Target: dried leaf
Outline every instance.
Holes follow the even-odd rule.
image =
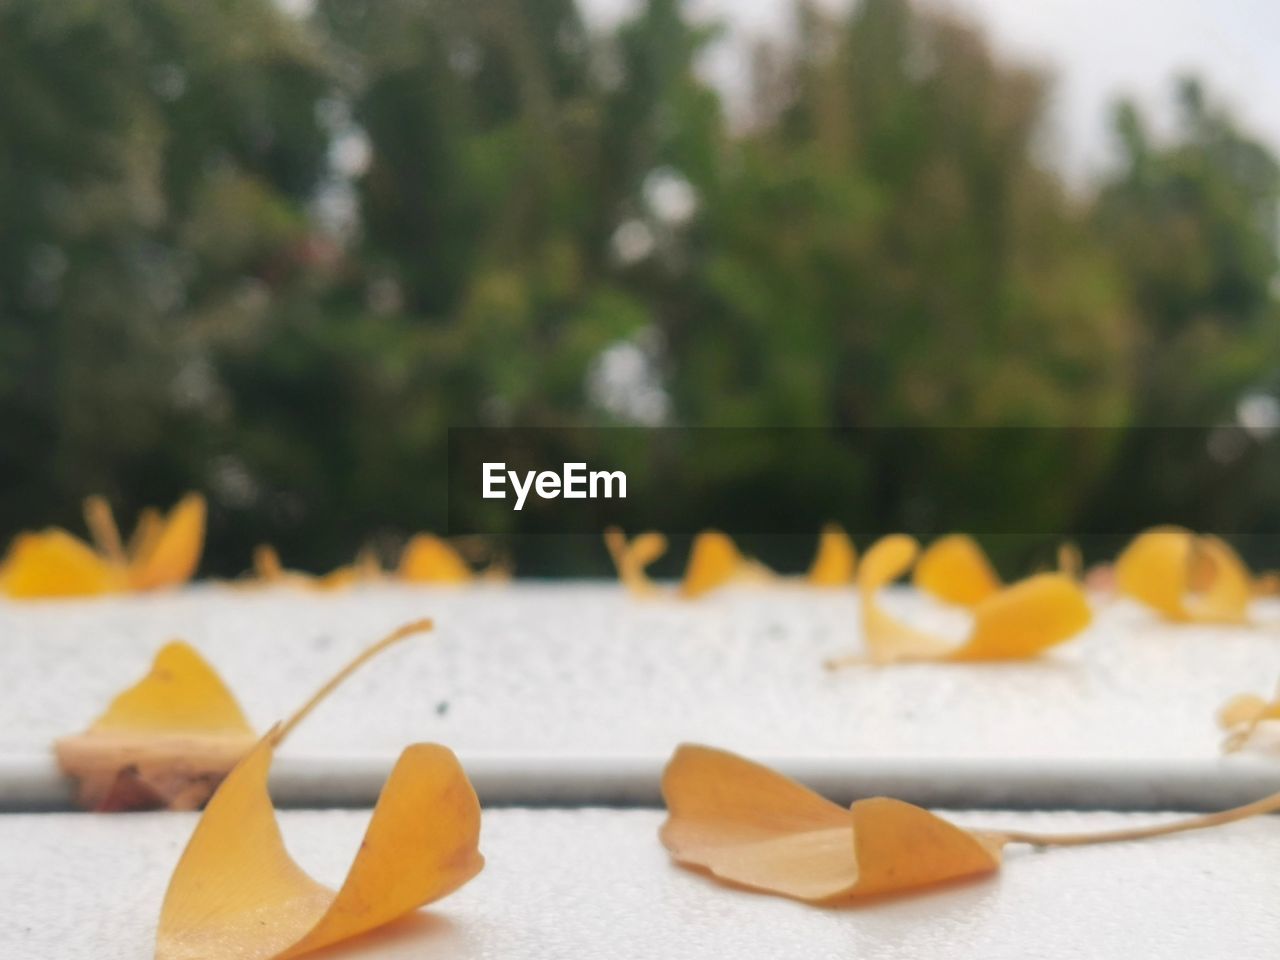
[[[317,575],[284,568],[276,550],[269,545],[259,545],[253,553],[254,573],[257,583],[268,585],[280,585],[306,589],[326,591],[346,589],[358,583],[379,580],[382,576],[382,569],[375,554],[367,550],[362,550],[351,565],[340,567],[325,574]]]
[[[195,574],[203,549],[206,518],[206,504],[203,496],[193,493],[182,498],[161,522],[148,521],[145,511],[132,541],[128,564],[128,581],[131,589],[146,590],[175,586],[187,582]]]
[[[913,581],[915,586],[945,602],[968,607],[972,607],[1001,590],[1002,582],[986,555],[972,537],[962,534],[953,534],[934,541],[921,555],[915,567]]]
[[[695,599],[731,583],[746,581],[759,581],[771,579],[773,575],[764,565],[743,555],[728,535],[715,529],[700,532],[694,539],[684,577],[680,586],[681,595],[689,599]]]
[[[877,593],[909,570],[918,553],[918,543],[907,535],[890,535],[875,543],[860,564],[858,579],[864,639],[872,662],[885,663],[902,660],[932,660],[969,661],[1031,658],[1071,638],[1090,624],[1091,614],[1083,591],[1070,577],[1059,573],[1036,574],[983,599],[972,608],[974,622],[968,638],[958,643],[927,633],[899,621],[881,607]],[[862,661],[856,655],[827,662],[833,668]]]
[[[287,854],[268,792],[268,776],[275,749],[302,720],[358,667],[404,637],[432,628],[430,620],[406,624],[363,652],[320,689],[286,723],[277,726],[245,754],[214,793],[176,867],[162,907],[157,936],[157,960],[186,960],[229,955],[248,960],[296,957],[382,926],[452,892],[480,871],[484,862],[478,851],[480,809],[476,795],[453,753],[439,745],[417,744],[404,750],[382,791],[366,833],[344,883],[336,894],[312,880]]]
[[[401,755],[381,793],[368,828],[346,878],[336,893],[313,881],[287,853],[268,791],[268,775],[279,733],[279,727],[250,750],[213,795],[175,869],[164,900],[157,933],[156,960],[195,960],[232,956],[246,960],[285,960],[343,941],[386,924],[451,893],[479,873],[485,863],[478,850],[480,809],[476,794],[452,751],[431,743],[411,745]]]
[[[677,863],[704,871],[732,885],[824,905],[848,903],[868,897],[908,893],[950,881],[992,873],[1000,868],[1003,848],[1012,842],[1042,847],[1125,843],[1225,825],[1280,809],[1280,792],[1228,810],[1149,825],[1092,833],[1055,834],[1013,830],[975,830],[961,828],[921,808],[892,798],[880,797],[857,801],[847,811],[782,775],[730,753],[701,746],[681,745],[664,771],[662,787],[669,814],[659,833],[662,841]]]
[[[85,596],[107,593],[122,588],[123,580],[120,570],[108,562],[83,541],[60,529],[53,528],[39,532],[19,534],[14,540],[6,557],[0,567],[0,591],[13,598],[28,599]]]
[[[457,550],[444,540],[431,534],[421,533],[411,538],[402,552],[398,570],[399,577],[404,580],[417,583],[440,583],[454,584],[469,582],[474,575],[469,565]]]
[[[1178,527],[1158,527],[1139,535],[1119,556],[1115,565],[1116,587],[1120,592],[1140,601],[1170,620],[1177,622],[1243,623],[1247,620],[1249,603],[1253,594],[1253,582],[1247,567],[1231,547],[1217,537],[1196,535]]]
[[[857,558],[855,547],[846,532],[836,524],[828,524],[821,530],[817,552],[808,573],[808,582],[820,586],[843,586],[854,582]]]
[[[624,587],[637,596],[651,596],[658,591],[658,586],[647,576],[646,569],[666,552],[667,540],[662,534],[655,532],[643,532],[629,541],[619,527],[609,527],[604,534],[605,543],[619,578]]]
[[[111,810],[156,808],[193,809],[201,805],[257,739],[236,700],[213,669],[187,644],[175,640],[159,651],[147,676],[119,696],[85,733],[59,740],[54,749],[63,772],[79,781],[78,801],[86,810]]]
[[[862,799],[847,810],[773,771],[729,753],[705,747],[685,745],[678,749],[664,772],[662,787],[669,815],[659,835],[677,863],[702,869],[733,884],[814,903],[833,904],[872,896],[906,892],[965,877],[990,873],[1000,868],[1000,837],[968,832],[920,808],[889,798]]]
[[[17,536],[0,570],[0,591],[14,597],[28,598],[85,596],[125,590],[149,590],[182,584],[194,575],[204,545],[205,501],[199,494],[187,494],[163,521],[154,510],[145,510],[127,552],[123,546],[109,506],[103,498],[95,496],[84,501],[85,518],[97,548],[57,528]]]
[[[1269,701],[1255,694],[1241,694],[1231,699],[1219,712],[1219,724],[1229,733],[1223,745],[1224,750],[1231,752],[1241,749],[1253,735],[1261,723],[1270,720],[1280,720],[1280,688],[1278,688],[1273,699]]]

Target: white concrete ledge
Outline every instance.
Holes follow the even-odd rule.
[[[886,795],[928,806],[977,806],[1007,809],[1213,810],[1238,805],[1280,790],[1280,763],[1243,757],[1224,760],[1215,765],[1170,761],[1070,761],[916,760],[766,757],[758,758],[843,803],[865,796]],[[464,754],[460,757],[484,804],[494,806],[661,806],[660,776],[667,757],[616,756],[604,757]],[[276,760],[270,784],[277,804],[294,808],[361,807],[374,803],[396,755],[307,756],[285,754]],[[0,812],[72,810],[71,790],[50,756],[0,757]]]
[[[657,811],[545,810],[486,811],[480,843],[489,865],[472,883],[408,923],[319,956],[357,960],[586,960],[602,958],[685,960],[1107,960],[1236,960],[1274,956],[1280,936],[1276,865],[1280,862],[1280,818],[1273,817],[1141,843],[1036,852],[1024,847],[1011,847],[999,875],[919,895],[847,909],[827,910],[731,889],[671,864],[655,835],[662,816]],[[153,955],[155,924],[168,878],[192,826],[191,815],[89,815],[0,816],[0,957],[69,960],[136,960]],[[281,815],[286,839],[295,856],[317,879],[332,885],[341,881],[367,822],[366,811],[295,811]],[[989,813],[955,815],[964,824],[1062,831],[1103,829],[1154,821],[1160,815]]]

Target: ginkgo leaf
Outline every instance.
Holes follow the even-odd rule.
[[[286,850],[268,791],[268,775],[276,748],[303,719],[359,666],[394,643],[431,627],[430,621],[419,621],[400,627],[349,663],[286,722],[275,727],[240,759],[210,799],[176,867],[164,899],[157,934],[156,960],[180,960],[228,956],[249,960],[279,960],[300,956],[382,926],[456,890],[483,868],[478,848],[480,809],[476,794],[453,753],[439,745],[415,744],[404,750],[383,788],[363,840],[343,884],[335,893],[313,880],[293,861]]]
[[[774,575],[764,565],[743,555],[728,534],[715,530],[705,530],[694,538],[684,576],[680,586],[681,595],[689,599],[695,599],[731,583],[746,581],[757,581],[769,579]]]
[[[1273,699],[1269,701],[1255,694],[1242,694],[1233,698],[1224,705],[1219,714],[1219,723],[1229,733],[1223,745],[1224,750],[1231,752],[1241,749],[1253,735],[1261,723],[1270,720],[1280,720],[1280,688],[1278,688]]]
[[[1001,860],[999,839],[961,829],[919,807],[888,798],[862,799],[846,810],[776,772],[732,754],[703,746],[681,745],[667,766],[661,786],[669,815],[660,832],[661,840],[677,862],[704,870],[733,884],[814,903],[832,904],[872,896],[903,892],[998,870]]]
[[[14,540],[6,557],[0,567],[0,591],[11,597],[23,599],[52,598],[96,595],[121,589],[123,582],[122,572],[98,554],[87,543],[60,529],[53,528],[39,532],[19,534]]]
[[[187,582],[195,574],[203,549],[206,518],[206,501],[200,494],[192,493],[183,497],[164,519],[148,522],[145,512],[130,547],[128,581],[131,589],[146,590],[175,586]]]
[[[455,548],[439,537],[421,532],[411,538],[402,552],[397,575],[404,580],[417,583],[462,583],[470,581],[474,575],[469,565]]]
[[[127,551],[122,544],[110,507],[102,497],[87,497],[84,506],[85,518],[94,541],[93,546],[56,527],[36,533],[19,534],[0,568],[0,592],[19,598],[87,596],[122,590],[148,590],[182,584],[194,575],[204,545],[205,501],[199,494],[188,494],[174,508],[167,520],[151,509],[144,512]]]
[[[958,643],[920,630],[900,621],[881,607],[877,593],[909,570],[919,551],[915,539],[901,534],[884,537],[863,556],[858,575],[863,636],[871,661],[879,663],[907,660],[983,661],[1031,658],[1073,637],[1091,623],[1091,613],[1083,590],[1068,576],[1058,573],[1042,573],[1027,578],[986,597],[972,608],[973,625],[967,638]],[[828,661],[828,667],[838,667],[861,661],[863,657],[855,656]]]
[[[276,550],[269,545],[259,545],[253,553],[254,573],[257,582],[269,585],[280,585],[325,591],[338,590],[350,587],[358,583],[379,580],[382,576],[382,569],[375,554],[367,550],[362,551],[351,565],[340,567],[327,573],[318,575],[287,569],[283,565]]]
[[[650,596],[657,592],[658,588],[646,573],[648,567],[667,551],[667,538],[658,532],[644,532],[629,540],[619,527],[608,527],[604,534],[605,543],[622,585],[635,595]]]
[[[148,675],[118,696],[85,733],[59,740],[54,747],[61,769],[79,782],[78,801],[84,809],[101,810],[150,808],[193,809],[203,804],[217,784],[258,739],[232,694],[207,662],[188,644],[175,640],[158,652]]]
[[[807,578],[810,583],[820,586],[843,586],[853,582],[856,570],[857,557],[855,548],[847,533],[837,524],[828,524],[821,530],[817,552],[808,572]]]
[[[962,534],[954,534],[940,538],[929,545],[920,556],[913,573],[913,582],[916,587],[946,602],[971,607],[1002,589],[1002,582],[986,555],[972,537]]]
[[[368,828],[344,882],[336,893],[311,879],[287,853],[268,791],[268,778],[279,727],[251,749],[220,786],[211,799],[175,869],[163,902],[157,933],[156,960],[201,960],[222,956],[253,960],[287,960],[373,930],[453,892],[481,871],[484,861],[478,849],[480,809],[476,794],[453,753],[440,745],[411,745],[401,755],[382,790]]]
[[[1115,564],[1115,584],[1120,592],[1138,600],[1170,620],[1180,622],[1242,623],[1247,620],[1249,603],[1253,594],[1253,582],[1247,567],[1231,547],[1217,537],[1196,535],[1178,527],[1159,527],[1140,534],[1118,557]]]
[[[108,502],[102,496],[89,496],[84,503],[84,517],[98,551],[106,560],[122,570],[126,588],[133,590],[150,590],[180,585],[190,579],[196,571],[203,548],[206,518],[206,502],[202,495],[190,492],[180,500],[165,517],[152,507],[143,509],[126,549],[122,543],[113,513]]]
[[[979,830],[962,828],[920,807],[885,796],[858,800],[847,811],[779,773],[725,751],[694,745],[681,745],[667,765],[661,785],[669,816],[660,829],[660,839],[677,863],[703,871],[731,885],[821,905],[840,905],[870,897],[911,893],[948,882],[993,873],[1001,867],[1003,847],[1016,843],[1044,847],[1123,843],[1220,826],[1280,809],[1280,792],[1228,810],[1149,825],[1094,833],[1056,834],[1014,830]]]

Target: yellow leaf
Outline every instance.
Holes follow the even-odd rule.
[[[851,540],[842,528],[834,524],[827,524],[821,531],[817,553],[808,572],[809,583],[820,586],[843,586],[853,582],[856,568],[856,551]]]
[[[206,518],[206,505],[204,497],[192,492],[181,499],[161,522],[148,521],[145,511],[131,545],[128,576],[129,586],[136,590],[148,590],[179,585],[190,580],[195,573],[203,550]]]
[[[889,798],[862,799],[846,810],[776,772],[729,753],[705,747],[685,745],[678,749],[664,772],[662,787],[669,814],[659,835],[677,863],[704,870],[732,884],[814,903],[834,904],[872,896],[906,892],[957,879],[993,872],[1000,867],[1001,837],[968,832],[920,808]]]
[[[1231,699],[1221,710],[1218,717],[1220,725],[1229,733],[1224,745],[1224,749],[1230,752],[1241,749],[1252,736],[1262,722],[1269,720],[1280,720],[1280,688],[1278,688],[1274,699],[1269,701],[1255,694],[1241,694]]]
[[[1142,602],[1170,620],[1180,622],[1242,623],[1247,620],[1248,608],[1253,592],[1253,581],[1247,568],[1231,547],[1217,537],[1195,535],[1178,527],[1158,527],[1139,535],[1118,557],[1115,566],[1116,587],[1119,591]]]
[[[879,664],[902,660],[932,660],[971,661],[1031,658],[1077,634],[1091,623],[1091,613],[1083,591],[1069,576],[1056,573],[1037,574],[988,596],[973,607],[973,626],[967,639],[956,643],[917,629],[898,620],[881,607],[877,593],[909,570],[917,555],[918,545],[913,538],[901,534],[888,536],[875,543],[862,560],[858,577],[863,635],[871,659]],[[827,662],[833,668],[861,660],[857,656]]]
[[[208,804],[174,872],[164,899],[157,934],[156,960],[205,960],[212,957],[235,957],[244,960],[287,960],[356,936],[397,919],[458,889],[482,869],[484,861],[478,850],[480,807],[474,791],[452,751],[438,745],[418,744],[405,749],[386,782],[348,875],[336,893],[314,881],[288,856],[266,785],[279,728],[256,745],[226,778]]]
[[[642,596],[652,595],[658,588],[647,575],[646,569],[666,552],[667,540],[662,534],[655,532],[643,532],[629,541],[619,527],[608,527],[604,534],[605,543],[622,585],[635,595]]]
[[[359,583],[379,579],[383,574],[376,555],[367,550],[362,551],[351,565],[340,567],[320,576],[284,568],[275,549],[269,545],[259,545],[253,552],[254,575],[259,583],[270,585],[281,585],[313,590],[330,591],[344,589]]]
[[[714,530],[708,530],[700,533],[695,537],[680,589],[681,595],[689,599],[695,599],[730,583],[746,580],[761,580],[770,578],[773,574],[761,564],[742,555],[730,537],[725,533]]]
[[[1092,833],[1051,834],[1026,831],[964,829],[909,803],[881,796],[857,801],[847,811],[778,773],[727,752],[700,746],[680,746],[664,771],[662,787],[669,814],[660,831],[661,840],[677,863],[706,872],[728,884],[823,905],[838,905],[871,897],[908,893],[951,881],[992,873],[1000,868],[1003,848],[1011,842],[1043,847],[1125,843],[1225,825],[1280,809],[1280,792],[1224,811],[1153,824]]]
[[[59,740],[54,747],[63,772],[79,781],[78,800],[86,809],[101,810],[144,807],[195,808],[204,802],[217,784],[254,743],[256,736],[231,693],[213,669],[189,645],[175,640],[159,651],[147,676],[119,695],[85,733]]]
[[[470,567],[457,550],[444,540],[434,535],[422,533],[411,538],[402,552],[398,572],[400,578],[409,582],[426,583],[463,583],[472,579],[473,575]]]
[[[60,529],[51,528],[40,532],[19,534],[15,539],[0,569],[0,590],[11,597],[27,599],[96,595],[117,590],[123,585],[120,572],[83,541]]]
[[[913,581],[916,587],[948,603],[971,607],[999,591],[1002,586],[1001,580],[983,551],[973,538],[963,534],[953,534],[934,541],[921,555],[914,570]]]

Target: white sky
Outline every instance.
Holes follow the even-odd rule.
[[[1108,106],[1119,95],[1133,96],[1159,119],[1167,119],[1172,78],[1189,70],[1206,80],[1212,95],[1228,104],[1250,130],[1280,149],[1280,0],[927,0],[933,4],[973,15],[985,28],[1001,55],[1050,68],[1055,76],[1049,144],[1064,170],[1078,180],[1101,167],[1109,155]],[[788,29],[793,0],[685,0],[693,16],[723,19],[737,38],[776,35]],[[707,71],[732,94],[743,89],[743,62],[728,48],[709,58]],[[590,19],[610,24],[637,6],[637,0],[581,0]],[[827,0],[833,8],[849,0]]]

